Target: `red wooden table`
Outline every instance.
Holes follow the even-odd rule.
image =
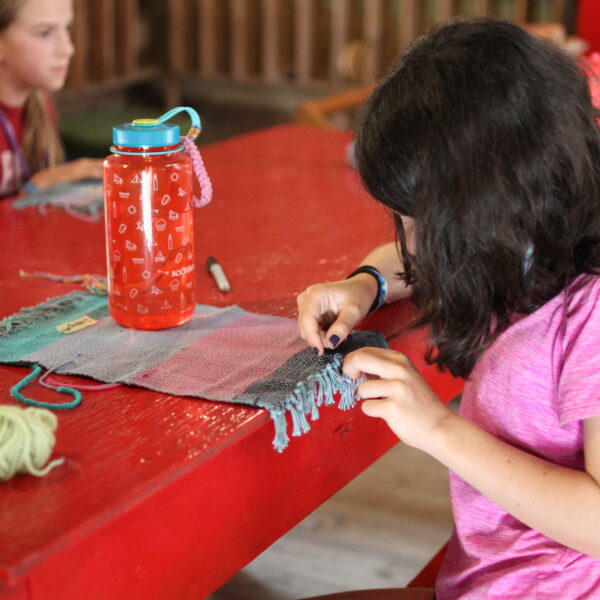
[[[170,396],[147,390],[122,387],[100,392],[87,392],[79,408],[60,413],[54,456],[66,456],[66,463],[42,478],[18,476],[0,485],[0,599],[18,600],[198,600],[209,594],[388,450],[397,440],[381,420],[368,418],[357,408],[344,413],[333,406],[323,410],[309,433],[292,441],[281,455],[272,450],[273,422],[264,410]],[[362,189],[357,176],[343,161],[348,134],[284,125],[206,147],[203,155],[215,188],[214,203],[196,213],[196,249],[199,265],[211,254],[219,259],[231,280],[232,292],[222,295],[204,269],[198,269],[198,301],[221,306],[235,304],[256,312],[294,317],[296,295],[310,283],[344,277],[373,246],[393,239],[392,224],[383,210]],[[0,202],[0,318],[72,289],[68,285],[19,278],[19,269],[67,274],[106,273],[103,224],[83,222],[56,208],[43,217],[34,207],[16,211],[9,200]],[[406,353],[422,366],[423,332],[396,336],[413,311],[407,304],[388,305],[364,324],[390,336],[393,347]],[[426,366],[425,375],[436,391],[447,401],[459,392],[463,383]],[[0,366],[2,402],[11,403],[8,390],[30,370]],[[55,402],[50,391],[29,385],[28,395]]]

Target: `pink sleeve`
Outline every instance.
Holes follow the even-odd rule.
[[[586,277],[582,285],[576,284],[576,288],[568,302],[564,336],[562,342],[562,367],[559,378],[557,396],[557,408],[561,425],[600,415],[600,277]]]

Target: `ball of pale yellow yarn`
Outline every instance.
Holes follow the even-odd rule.
[[[57,459],[46,464],[52,452],[55,442],[54,432],[57,426],[57,418],[53,413],[45,409],[29,407],[24,409],[16,406],[2,405],[0,409],[0,481],[6,481],[18,473],[27,473],[42,477],[55,467],[63,463],[63,458]]]

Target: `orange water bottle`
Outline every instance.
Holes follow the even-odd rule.
[[[193,179],[203,165],[192,139],[200,133],[200,120],[196,111],[188,107],[178,107],[156,119],[140,119],[113,127],[112,155],[104,161],[104,193],[105,199],[108,299],[110,315],[122,326],[139,329],[164,329],[185,323],[195,311],[194,205],[203,205],[193,194]],[[166,121],[183,110],[191,116],[192,126],[186,138],[181,138],[179,127]],[[203,197],[210,184],[204,171],[202,184]]]

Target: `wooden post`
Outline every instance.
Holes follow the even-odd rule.
[[[261,25],[262,40],[261,47],[261,63],[262,79],[266,82],[272,83],[278,81],[280,73],[279,49],[280,35],[279,12],[279,0],[262,0],[261,7],[262,12]]]
[[[417,0],[400,0],[398,7],[398,51],[401,52],[416,38],[417,34],[416,20],[417,10]]]
[[[375,81],[379,76],[379,61],[381,54],[381,41],[383,30],[383,8],[381,0],[368,0],[364,5],[364,38],[366,42],[365,70],[364,77],[364,82],[369,83]]]
[[[217,61],[216,46],[217,42],[216,29],[216,0],[198,0],[198,9],[200,20],[198,43],[200,58],[198,62],[200,66],[200,75],[204,77],[214,77],[217,73]]]
[[[488,15],[488,0],[474,0],[473,7],[473,12],[474,16],[484,16]]]
[[[294,66],[296,74],[296,82],[303,84],[310,82],[312,78],[313,48],[313,34],[314,30],[313,25],[314,9],[313,0],[298,0],[295,4],[295,17],[294,21],[295,31],[294,62]]]
[[[340,58],[345,47],[349,40],[349,29],[350,7],[349,0],[334,0],[331,4],[330,54],[329,61],[329,65],[330,77],[332,81],[338,82],[344,79],[343,69],[341,67]]]
[[[118,11],[115,25],[117,30],[116,43],[116,62],[117,72],[122,75],[126,75],[133,74],[138,69],[139,39],[139,21],[138,0],[120,0],[118,4]]]
[[[92,64],[91,66],[95,81],[103,82],[111,80],[115,77],[116,56],[115,55],[115,0],[96,0],[98,1],[90,4],[91,14],[91,23],[93,23],[93,28],[90,32],[94,40],[94,51],[92,54]]]
[[[437,11],[436,20],[438,21],[447,19],[452,16],[452,0],[437,0]]]
[[[74,7],[74,20],[72,33],[72,37],[75,50],[70,66],[67,84],[68,88],[76,90],[82,89],[88,83],[89,63],[89,51],[88,40],[89,38],[87,29],[88,21],[88,14],[87,3],[83,0],[75,0]]]
[[[185,38],[182,34],[187,17],[185,4],[185,0],[170,0],[167,4],[167,32],[168,30],[167,39],[168,43],[167,52],[167,63],[164,81],[165,91],[165,107],[170,108],[179,104],[181,95],[179,76],[185,67]]]
[[[551,7],[552,13],[551,17],[553,21],[561,23],[565,23],[565,0],[553,0]]]
[[[526,0],[515,0],[513,12],[513,19],[518,23],[523,23],[527,21],[527,17],[528,1]]]
[[[248,71],[247,65],[248,51],[248,31],[247,27],[248,15],[248,9],[247,0],[230,0],[231,28],[230,44],[231,66],[231,74],[233,79],[242,80],[246,80]]]
[[[167,37],[168,44],[167,51],[167,60],[170,71],[181,71],[185,66],[185,36],[181,34],[185,29],[185,25],[188,15],[185,5],[184,0],[170,0],[167,4],[168,8]]]

